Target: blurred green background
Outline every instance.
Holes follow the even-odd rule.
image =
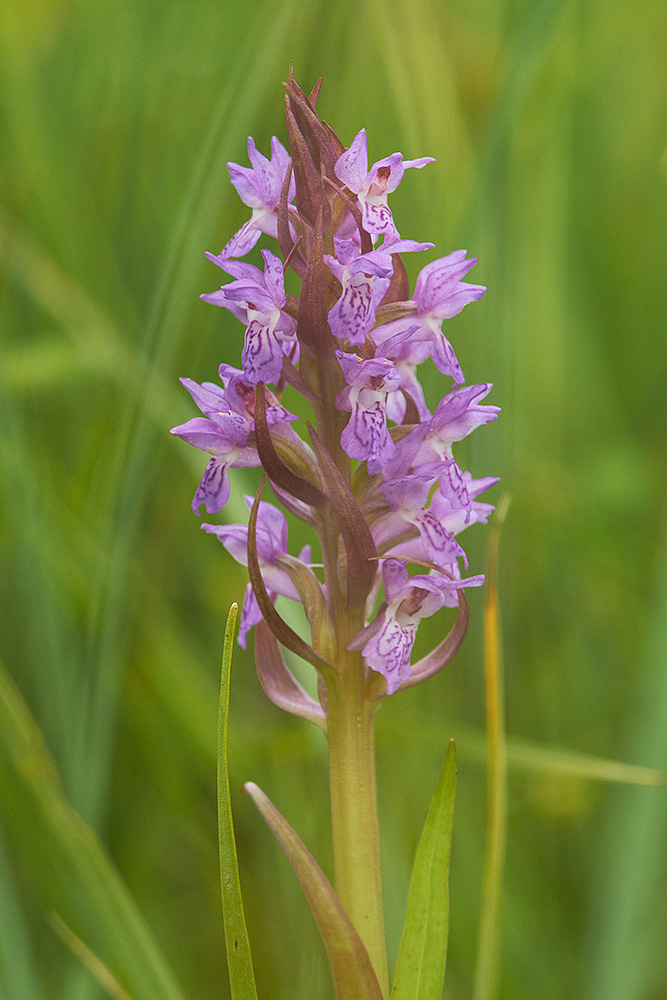
[[[501,544],[501,596],[511,757],[509,838],[500,994],[509,999],[663,1000],[667,995],[667,811],[664,790],[593,780],[557,749],[667,769],[666,375],[667,16],[660,0],[467,0],[247,1],[3,0],[0,4],[0,551],[1,657],[44,735],[68,801],[110,851],[181,991],[158,978],[130,994],[206,1000],[228,996],[217,877],[214,773],[218,674],[226,608],[242,596],[246,575],[198,525],[189,505],[206,458],[166,432],[195,411],[177,376],[214,379],[220,360],[238,364],[244,330],[231,316],[198,301],[221,280],[202,252],[217,252],[248,215],[228,181],[226,161],[244,162],[248,133],[266,153],[272,133],[285,140],[281,86],[291,60],[303,88],[325,77],[318,107],[346,144],[365,125],[371,162],[398,149],[408,157],[432,154],[438,163],[407,174],[391,205],[402,236],[435,242],[440,255],[463,246],[480,259],[469,280],[489,285],[485,298],[448,324],[448,330],[469,381],[492,381],[501,419],[459,447],[458,459],[476,475],[497,474],[512,501]],[[0,761],[0,997],[4,1000],[96,1000],[104,993],[54,930],[53,909],[117,973],[144,961],[114,937],[127,909],[95,843],[64,804],[37,732],[3,673],[4,711]],[[447,997],[470,997],[485,841],[483,593],[474,593],[470,634],[460,656],[429,685],[390,700],[378,716],[378,764],[390,963],[395,961],[414,849],[450,736],[459,746]],[[318,1000],[332,995],[326,959],[299,885],[240,786],[250,778],[266,790],[330,872],[325,746],[321,734],[272,707],[259,688],[250,654],[235,654],[230,728],[232,789],[249,926],[261,997]],[[473,572],[484,571],[489,531],[476,527],[465,540]],[[255,470],[232,473],[236,498],[224,516],[242,518],[241,493],[257,480]],[[443,390],[430,363],[423,367],[432,403]],[[435,641],[445,621],[424,624],[420,642]],[[145,927],[130,933],[141,953]]]

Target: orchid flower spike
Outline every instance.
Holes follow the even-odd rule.
[[[205,255],[231,279],[201,299],[225,310],[244,326],[239,368],[227,350],[219,370],[221,385],[182,379],[201,414],[172,429],[174,434],[210,455],[192,505],[197,512],[203,504],[209,515],[221,512],[230,497],[230,469],[262,468],[265,474],[254,498],[248,497],[249,525],[203,524],[238,562],[248,566],[250,579],[244,602],[240,641],[244,644],[256,624],[263,621],[258,649],[272,664],[261,673],[278,705],[303,704],[286,672],[279,646],[311,663],[330,694],[347,671],[358,671],[364,699],[392,693],[431,674],[453,656],[465,632],[464,623],[440,660],[433,651],[427,669],[411,667],[411,653],[420,621],[446,608],[457,608],[457,622],[467,621],[463,590],[482,583],[482,576],[461,577],[468,564],[461,536],[472,524],[485,524],[494,507],[477,498],[497,480],[463,471],[456,458],[458,442],[498,416],[498,406],[481,404],[492,388],[489,383],[467,385],[452,343],[459,312],[483,296],[485,287],[463,280],[478,260],[459,249],[422,265],[412,291],[402,256],[430,252],[435,244],[401,238],[389,202],[408,170],[435,162],[431,156],[407,159],[397,151],[368,166],[367,133],[362,128],[347,147],[316,114],[319,85],[308,96],[290,76],[286,85],[286,122],[289,150],[274,136],[269,159],[248,138],[249,167],[229,163],[232,184],[253,214],[218,253]],[[319,563],[312,563],[309,545],[296,558],[288,553],[285,511],[312,532]],[[448,381],[434,400],[424,390],[419,368],[429,360]],[[300,603],[305,611],[305,637],[283,620],[279,598]],[[267,477],[281,507],[261,499]],[[322,723],[327,699],[308,713]],[[285,287],[289,269],[297,276]],[[233,327],[224,327],[228,344]],[[385,601],[375,610],[383,588]],[[261,238],[269,245],[254,249]]]

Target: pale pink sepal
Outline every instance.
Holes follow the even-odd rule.
[[[278,643],[266,623],[262,619],[256,627],[255,638],[255,657],[258,676],[263,689],[269,699],[281,709],[305,719],[326,730],[326,721],[324,712],[320,704],[310,697],[293,676],[285,662]]]

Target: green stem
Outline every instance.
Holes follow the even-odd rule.
[[[364,670],[360,655],[347,653],[345,665],[339,662],[340,672],[327,687],[327,706],[332,824],[336,891],[367,949],[384,995],[388,996],[388,977],[382,901],[374,752],[374,707],[364,700]]]

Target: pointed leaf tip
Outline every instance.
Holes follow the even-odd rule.
[[[338,1000],[383,1000],[382,993],[367,951],[331,885],[318,864],[296,833],[268,798],[254,782],[247,782],[243,788],[252,800],[283,849],[303,888],[327,951]]]

